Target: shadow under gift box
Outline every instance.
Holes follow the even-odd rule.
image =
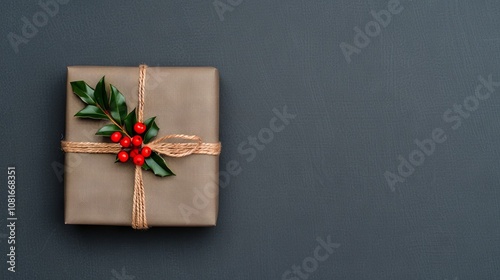
[[[212,67],[148,67],[146,73],[144,119],[156,116],[159,133],[155,139],[170,134],[180,134],[197,135],[206,143],[219,143],[219,77],[218,70]],[[115,163],[115,154],[103,154],[65,153],[65,224],[116,225],[131,226],[135,166],[130,161],[126,163]],[[178,158],[163,156],[167,164],[177,176],[161,177],[156,176],[150,171],[143,171],[143,175],[146,203],[146,218],[149,226],[215,226],[218,213],[219,156],[194,154],[186,157]],[[68,70],[65,140],[77,142],[110,142],[109,138],[95,135],[98,129],[111,121],[82,119],[73,116],[86,105],[72,91],[70,82],[82,80],[92,87],[105,75],[106,88],[109,92],[109,84],[114,85],[125,97],[129,112],[137,107],[138,93],[139,67],[70,66]]]

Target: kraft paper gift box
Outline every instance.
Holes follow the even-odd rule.
[[[210,67],[149,67],[146,72],[145,89],[144,119],[155,116],[159,131],[156,138],[170,134],[199,135],[204,143],[219,143],[219,77],[217,69]],[[135,167],[133,163],[115,163],[115,154],[65,153],[65,224],[113,225],[130,226],[132,218],[132,200],[134,189],[134,175]],[[148,226],[215,226],[218,213],[218,198],[219,156],[195,154],[179,158],[163,156],[168,166],[177,176],[157,177],[150,171],[143,171],[146,214]],[[109,142],[109,138],[95,135],[96,131],[109,122],[102,120],[81,119],[73,116],[86,105],[73,93],[70,82],[82,80],[92,87],[104,76],[108,93],[110,83],[114,86],[125,96],[128,112],[137,107],[138,93],[139,67],[69,66],[68,70],[65,141],[86,142]]]

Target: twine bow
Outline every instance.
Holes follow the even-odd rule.
[[[171,134],[162,137],[147,144],[151,150],[170,157],[184,157],[194,154],[215,155],[219,155],[221,150],[221,146],[220,142],[216,143],[203,143],[201,138],[197,135]],[[145,193],[141,166],[136,165],[135,169],[134,192],[133,196],[132,219],[132,227],[135,229],[148,229],[146,214]],[[117,154],[121,149],[120,145],[116,143],[77,142],[61,141],[62,151],[70,153],[86,153],[109,154]],[[145,89],[146,65],[139,65],[139,89],[138,94],[137,121],[142,123],[143,119]],[[189,143],[179,143],[165,142],[169,139],[177,139],[194,141]]]

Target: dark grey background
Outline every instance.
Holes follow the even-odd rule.
[[[37,1],[3,0],[0,15],[1,78],[0,87],[2,193],[0,199],[0,268],[2,279],[280,279],[285,271],[311,257],[320,237],[341,245],[307,277],[313,279],[500,279],[500,160],[500,87],[454,130],[442,118],[444,112],[474,93],[480,75],[500,81],[500,1],[473,1],[400,1],[404,9],[348,64],[339,46],[342,41],[353,45],[354,27],[363,27],[373,19],[369,11],[385,9],[389,0],[289,0],[283,1],[245,0],[219,18],[212,0],[176,1],[69,1],[16,53],[7,40],[9,31],[20,35],[24,16],[31,20],[34,14],[42,10]],[[221,171],[231,159],[240,162],[242,169],[220,193],[220,217],[216,228],[154,228],[142,233],[126,227],[80,226],[63,225],[63,185],[51,165],[64,162],[59,143],[64,128],[66,65],[109,65],[134,66],[142,63],[153,66],[208,65],[219,68],[221,76]],[[384,177],[384,171],[397,172],[399,154],[406,158],[416,147],[413,140],[429,138],[434,127],[444,129],[448,141],[438,144],[434,153],[392,192]],[[237,146],[268,126],[274,110],[285,106],[297,117],[248,163]],[[7,272],[6,186],[8,165],[17,167],[17,273]],[[238,4],[239,0],[220,0],[224,3]]]

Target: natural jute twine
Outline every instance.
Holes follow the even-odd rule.
[[[147,144],[152,150],[164,155],[171,157],[183,157],[194,154],[215,155],[219,155],[221,151],[221,143],[203,143],[200,137],[195,135],[173,134],[164,136]],[[144,185],[142,175],[142,170],[140,166],[136,165],[135,169],[135,173],[132,215],[132,227],[135,229],[147,229],[148,227],[146,216],[145,196]],[[118,143],[73,142],[61,141],[61,147],[64,152],[75,153],[117,154],[122,149]],[[139,84],[138,97],[137,118],[137,122],[143,122],[144,99],[145,93],[146,65],[139,65]],[[164,141],[169,139],[177,139],[194,141],[194,143],[171,143]]]

